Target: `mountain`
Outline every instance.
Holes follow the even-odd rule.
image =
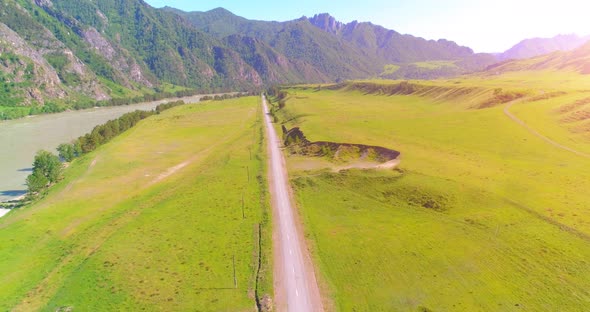
[[[568,71],[586,75],[590,73],[590,41],[584,45],[571,51],[560,51],[545,55],[539,56],[533,58],[521,60],[511,60],[496,64],[488,67],[487,71],[494,74],[515,71],[533,71],[537,70]]]
[[[577,48],[583,45],[590,40],[590,36],[583,37],[573,34],[568,35],[558,35],[552,38],[538,38],[526,39],[520,42],[508,50],[502,53],[497,56],[499,60],[516,59],[520,59],[529,58],[557,51],[569,51]]]
[[[187,12],[174,8],[166,6],[160,10],[171,12],[180,15],[197,28],[217,38],[223,38],[235,34],[240,34],[258,38],[265,42],[269,41],[274,35],[282,29],[283,22],[269,21],[261,21],[251,20],[238,16],[223,8],[218,8],[203,12]]]
[[[258,73],[266,84],[278,84],[288,82],[326,82],[331,80],[326,75],[312,65],[295,59],[291,59],[278,52],[258,39],[237,35],[231,35],[221,39],[224,43],[238,53],[244,61],[252,66]]]
[[[205,12],[185,12],[170,8],[155,9],[141,0],[3,0],[0,9],[0,118],[45,111],[54,111],[68,108],[93,106],[98,101],[136,97],[159,92],[190,89],[203,91],[258,89],[266,85],[286,83],[315,83],[372,77],[401,78],[432,78],[448,76],[481,69],[495,61],[492,55],[474,53],[471,49],[446,40],[428,40],[400,33],[369,23],[341,23],[327,13],[285,22],[273,22],[247,20],[221,8]]]
[[[313,25],[325,31],[333,34],[345,41],[350,42],[370,55],[376,55],[375,59],[384,60],[379,64],[395,64],[398,68],[395,72],[380,75],[385,78],[404,78],[427,79],[457,75],[467,72],[476,71],[496,62],[496,58],[492,55],[483,53],[477,54],[470,48],[457,45],[456,43],[445,39],[436,40],[428,40],[410,35],[402,34],[368,22],[360,22],[354,21],[347,24],[340,23],[327,13],[316,15],[309,20]]]
[[[402,63],[437,60],[453,60],[465,58],[474,54],[472,50],[466,47],[462,47],[451,41],[442,39],[437,41],[431,40],[427,40],[409,35],[403,35],[393,30],[388,30],[383,27],[366,22],[360,23],[356,21],[346,24],[341,23],[335,20],[335,18],[326,13],[320,14],[308,19],[311,24],[324,31],[333,34],[344,41],[349,42],[360,48],[366,53],[374,55],[388,62],[397,63]]]
[[[0,104],[5,107],[36,106],[51,103],[66,104],[71,101],[92,103],[97,100],[135,96],[151,92],[165,91],[170,85],[205,91],[249,89],[262,87],[265,82],[259,73],[234,50],[228,47],[226,43],[198,30],[178,15],[153,8],[140,0],[103,0],[99,1],[83,0],[4,0],[0,10]],[[302,65],[286,62],[286,70],[299,67],[314,72]],[[287,77],[276,75],[276,81],[289,81]],[[293,78],[316,78],[310,75]]]
[[[402,34],[371,23],[354,21],[345,25],[326,13],[285,22],[270,22],[250,20],[237,16],[221,7],[205,12],[185,12],[167,7],[163,10],[181,15],[198,29],[219,39],[237,34],[258,39],[285,56],[314,66],[332,80],[376,76],[383,73],[385,66],[395,64],[399,70],[389,76],[399,75],[399,78],[432,78],[453,75],[482,69],[496,61],[495,57],[489,54],[476,54],[469,48],[460,46],[453,42],[443,39],[435,41]],[[433,68],[420,66],[414,63],[446,61],[447,66]]]
[[[381,69],[381,64],[376,64],[371,57],[364,56],[361,49],[315,27],[305,18],[284,22],[251,21],[235,15],[227,10],[220,8],[205,12],[185,12],[165,7],[163,10],[176,13],[183,17],[197,28],[221,40],[229,35],[239,35],[256,39],[288,58],[314,67],[331,80],[369,77]]]

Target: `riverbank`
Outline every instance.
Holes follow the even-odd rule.
[[[13,209],[19,208],[25,204],[26,204],[24,200],[25,199],[27,194],[26,194],[19,196],[7,201],[4,201],[0,202],[0,218],[7,214]]]
[[[96,126],[117,118],[126,113],[137,110],[151,110],[161,104],[181,100],[187,103],[199,102],[202,97],[216,95],[196,95],[188,97],[174,98],[129,105],[69,111],[55,114],[37,115],[14,120],[0,121],[0,144],[6,152],[0,154],[0,202],[11,201],[26,193],[25,179],[31,172],[31,166],[36,151],[43,149],[53,152],[59,144],[69,142],[89,132]]]

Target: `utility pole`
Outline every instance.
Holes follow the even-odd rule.
[[[242,215],[243,219],[245,219],[244,206],[244,195],[242,192],[242,198],[241,202],[242,206],[241,204],[242,210]]]
[[[237,286],[237,281],[235,265],[235,255],[233,255],[232,258],[233,268],[234,284],[234,288],[236,288],[237,290],[238,284]]]

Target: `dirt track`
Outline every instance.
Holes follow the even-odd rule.
[[[280,142],[272,125],[265,97],[261,96],[268,141],[270,190],[273,208],[275,255],[275,292],[276,304],[278,311],[323,311],[321,299],[310,257],[303,237],[297,225],[297,216],[292,204],[291,194],[288,184],[286,169],[283,156],[279,148]]]
[[[529,126],[523,121],[510,112],[510,108],[515,104],[519,102],[519,99],[508,103],[504,108],[504,114],[517,123],[525,128],[531,133],[541,139],[553,146],[560,149],[565,150],[586,158],[590,158],[590,154],[587,154],[558,143],[554,141],[543,135]]]

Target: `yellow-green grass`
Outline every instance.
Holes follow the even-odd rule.
[[[386,66],[385,64],[383,71],[381,75],[389,75],[394,73],[400,69],[400,66],[395,64],[387,64]]]
[[[161,90],[165,92],[168,92],[173,93],[173,92],[189,90],[189,89],[185,87],[172,84],[168,83],[163,83],[160,87]]]
[[[554,311],[582,311],[590,308],[590,292],[587,286],[590,275],[590,214],[588,210],[590,182],[590,160],[548,144],[506,116],[502,105],[486,109],[472,109],[464,97],[437,99],[421,96],[366,95],[357,91],[290,88],[285,110],[279,112],[280,120],[290,120],[286,126],[299,126],[311,141],[331,141],[378,145],[402,151],[402,163],[397,171],[351,171],[340,173],[292,170],[290,174],[315,260],[330,294],[340,311],[414,311],[422,309],[437,311]],[[515,104],[514,113],[537,128],[542,120],[547,126],[536,130],[565,145],[569,144],[567,128],[555,120],[555,109],[560,97],[543,101]],[[506,77],[480,84],[482,94],[499,87],[510,88]],[[565,104],[583,94],[566,88]],[[451,86],[449,81],[427,82],[427,84]],[[588,143],[577,141],[577,148],[589,150]],[[545,90],[532,89],[532,94],[539,94]],[[479,85],[466,79],[464,85]],[[518,83],[513,89],[523,88]]]
[[[419,62],[411,63],[414,65],[419,68],[430,69],[437,69],[447,67],[451,67],[455,68],[457,67],[454,61],[422,61],[424,62]]]
[[[458,68],[454,61],[424,61],[422,62],[417,62],[409,64],[415,66],[416,68],[428,70],[435,70],[445,68]],[[384,66],[382,73],[381,72],[380,76],[384,76],[391,75],[398,71],[402,66],[395,64],[388,64]]]
[[[569,147],[590,155],[590,129],[589,125],[590,117],[590,103],[585,103],[584,100],[590,102],[590,92],[572,92],[559,97],[532,102],[526,101],[514,104],[510,109],[512,113],[532,128],[538,131],[547,137],[553,140]],[[576,117],[579,112],[584,113],[585,119],[576,120],[576,119],[569,120],[569,118]],[[563,110],[568,107],[572,108]]]
[[[99,77],[100,82],[107,87],[110,96],[116,98],[130,98],[142,95],[142,92],[147,93],[154,92],[149,89],[145,88],[141,88],[141,90],[134,90],[117,84],[110,80],[105,78]]]
[[[590,75],[581,75],[573,72],[544,70],[542,71],[519,71],[495,74],[493,70],[486,72],[446,79],[432,80],[408,80],[408,81],[428,86],[489,89],[502,88],[517,90],[531,90],[539,93],[557,91],[579,92],[580,91],[590,91]],[[377,84],[388,85],[397,82],[388,80],[374,79],[363,81]]]
[[[264,184],[264,154],[259,101],[257,97],[181,106],[145,120],[108,144],[72,163],[66,172],[64,180],[53,188],[47,197],[32,205],[13,212],[0,220],[0,310],[55,311],[60,307],[72,307],[74,311],[172,311],[251,311],[255,306],[256,275],[258,271],[259,240],[262,242],[262,262],[259,283],[259,295],[272,294],[272,279],[270,265],[270,233]],[[244,204],[244,219],[242,215],[242,199]],[[234,258],[236,278],[234,282]]]

